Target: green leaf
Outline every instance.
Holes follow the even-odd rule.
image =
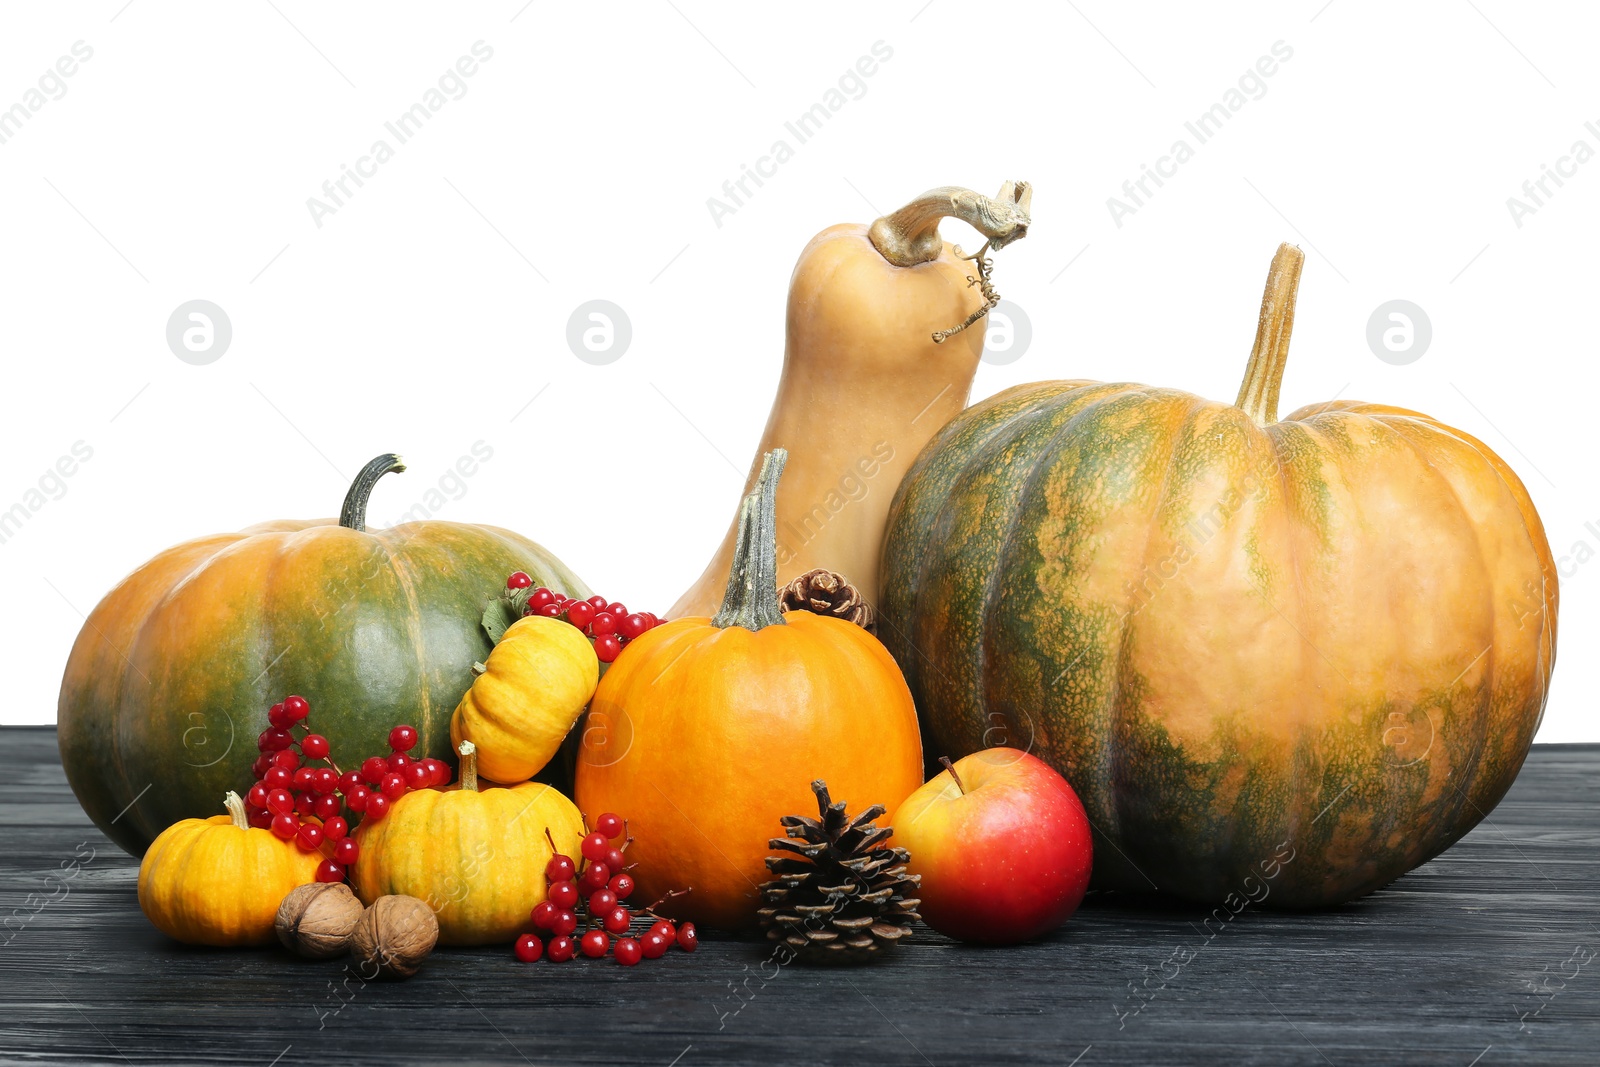
[[[482,617],[481,623],[492,644],[498,644],[507,629],[517,621],[523,617],[532,587],[507,593],[489,602]]]

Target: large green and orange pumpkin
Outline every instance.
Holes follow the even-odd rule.
[[[929,443],[896,494],[886,540],[880,634],[906,672],[935,755],[957,756],[999,744],[1031,749],[1069,777],[1096,828],[1096,887],[1164,891],[1204,901],[1255,896],[1268,869],[1267,905],[1311,908],[1365,895],[1443,851],[1479,822],[1511,786],[1539,724],[1555,654],[1557,578],[1541,523],[1518,476],[1481,441],[1418,412],[1350,400],[1311,405],[1279,421],[1276,411],[1302,256],[1284,245],[1273,264],[1247,377],[1234,406],[1143,384],[1060,381],[1017,386],[966,411]]]
[[[212,814],[217,796],[247,784],[268,707],[292,691],[310,700],[316,730],[329,738],[336,758],[348,759],[380,752],[391,725],[413,723],[428,754],[450,758],[450,716],[473,680],[472,664],[487,657],[492,646],[480,624],[486,602],[503,590],[506,575],[518,570],[573,597],[589,595],[583,583],[549,552],[522,536],[494,527],[443,521],[410,522],[377,531],[364,528],[367,499],[382,474],[405,469],[396,456],[384,455],[370,462],[354,480],[339,519],[277,521],[186,542],[158,555],[114,587],[88,617],[67,663],[58,706],[59,745],[67,777],[85,811],[113,841],[137,856],[174,821]]]

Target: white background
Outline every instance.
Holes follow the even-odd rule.
[[[78,440],[94,454],[0,549],[0,723],[52,722],[60,670],[83,615],[126,572],[174,542],[271,518],[334,515],[352,472],[377,452],[401,452],[411,470],[384,480],[371,507],[377,523],[405,512],[481,439],[494,453],[438,517],[511,526],[548,545],[602,592],[662,612],[700,571],[728,521],[780,367],[785,289],[794,259],[811,234],[838,221],[868,221],[930,186],[955,183],[991,193],[1009,176],[1036,183],[1032,235],[996,257],[998,287],[1032,319],[1032,345],[1016,362],[980,368],[974,399],[1019,382],[1056,377],[1135,379],[1232,399],[1249,349],[1266,265],[1279,240],[1297,241],[1308,256],[1282,410],[1339,395],[1416,407],[1484,439],[1523,476],[1561,557],[1581,541],[1600,552],[1600,507],[1593,474],[1600,161],[1588,163],[1518,228],[1505,202],[1582,139],[1600,150],[1596,11],[1578,4],[1309,2],[1214,5],[847,3],[793,9],[680,0],[589,7],[520,0],[455,9],[278,1],[225,4],[10,5],[0,22],[0,109],[16,104],[81,39],[94,54],[0,149],[0,299],[5,403],[0,425],[0,512],[21,500]],[[1591,694],[1600,682],[1600,562],[1564,562],[1559,661],[1540,741],[1600,740]],[[775,177],[718,227],[705,204],[881,40],[894,54]],[[1116,226],[1105,201],[1152,163],[1279,40],[1294,56],[1145,206]],[[319,229],[306,202],[356,159],[480,39],[494,56]],[[627,310],[634,341],[617,363],[593,367],[568,350],[564,326],[576,305],[598,297]],[[1377,360],[1364,337],[1372,310],[1396,297],[1420,304],[1433,323],[1430,350],[1405,367]],[[216,363],[189,366],[166,347],[168,315],[196,297],[226,309],[234,339]]]

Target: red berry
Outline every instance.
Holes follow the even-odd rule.
[[[615,847],[608,849],[603,861],[610,871],[620,872],[626,865],[626,859],[623,853]]]
[[[304,823],[299,826],[294,842],[301,851],[312,852],[317,850],[323,842],[324,832],[322,828],[314,823]]]
[[[603,863],[590,863],[585,869],[578,882],[578,889],[582,892],[588,894],[605,887],[608,883],[610,875],[609,868]]]
[[[604,860],[609,847],[608,840],[608,835],[597,831],[589,834],[582,839],[581,846],[581,853],[584,858],[592,862],[599,862]]]
[[[506,583],[507,589],[516,590],[526,588],[532,585],[532,579],[528,574],[522,571],[516,571],[509,576]]]
[[[338,777],[337,782],[337,788],[343,793],[347,794],[356,787],[362,784],[362,780],[359,771],[351,770]]]
[[[635,613],[623,617],[618,624],[617,631],[621,636],[632,639],[642,635],[649,627],[645,619],[642,615]]]
[[[554,602],[557,598],[552,591],[545,587],[538,587],[531,592],[528,601],[528,605],[535,609]]]
[[[398,725],[390,730],[388,737],[389,746],[393,751],[402,752],[408,752],[416,746],[418,739],[418,732],[410,725]]]
[[[345,793],[345,802],[351,811],[359,814],[366,811],[372,792],[366,786],[357,786]]]
[[[272,753],[271,764],[292,773],[301,766],[300,756],[290,748]]]
[[[367,797],[365,803],[365,816],[372,821],[379,821],[387,814],[391,804],[390,798],[379,792],[372,792]]]
[[[272,728],[265,731],[258,737],[258,748],[263,751],[279,751],[289,748],[293,741],[292,735],[285,729]]]
[[[540,616],[555,618],[561,615],[563,610],[556,602],[551,602],[539,607],[535,613]]]
[[[684,952],[694,952],[698,946],[698,938],[696,928],[692,922],[685,922],[677,929],[676,943]]]
[[[292,773],[284,768],[274,766],[268,769],[261,777],[261,782],[271,789],[287,789],[292,783]]]
[[[618,963],[623,966],[634,966],[639,962],[643,954],[641,943],[636,939],[629,937],[625,937],[618,940],[613,950],[613,954]]]
[[[403,773],[406,779],[408,788],[412,790],[419,790],[429,787],[432,783],[432,775],[430,769],[421,762],[412,762],[405,769]]]
[[[270,708],[268,714],[269,723],[275,728],[286,728],[292,725],[293,720],[288,716],[282,703],[277,703]]]
[[[345,869],[343,865],[331,860],[327,860],[320,864],[316,871],[315,880],[319,882],[328,882],[335,883],[343,881],[345,877]]]
[[[252,764],[251,768],[253,777],[260,779],[273,764],[271,755],[263,752],[256,759]]]
[[[595,609],[591,604],[580,601],[571,604],[566,610],[568,621],[573,625],[581,629],[587,626],[592,620],[595,614]]]
[[[609,889],[619,901],[626,899],[634,891],[634,879],[625,872],[612,877],[608,885]]]
[[[605,663],[613,662],[620,653],[622,646],[621,642],[615,634],[605,634],[595,638],[594,645],[595,654],[599,661]]]
[[[570,936],[576,931],[578,923],[576,913],[569,909],[560,909],[552,919],[550,926],[551,931],[559,936]]]
[[[249,811],[247,821],[251,828],[270,829],[275,817],[269,812],[263,808],[259,809],[253,809]]]
[[[392,772],[384,776],[380,784],[380,789],[382,794],[392,800],[397,799],[405,794],[408,788],[403,776],[398,773]]]
[[[597,594],[590,597],[587,601],[597,612],[605,609],[608,603],[607,598]]]
[[[590,914],[596,916],[603,916],[617,905],[617,896],[607,888],[596,891],[588,897],[588,906]]]
[[[570,936],[560,935],[552,938],[546,949],[546,955],[551,962],[564,962],[572,959],[575,953],[575,946]]]
[[[402,772],[414,762],[405,752],[392,752],[388,759],[388,764],[390,771],[400,773]]]
[[[373,785],[379,784],[390,771],[387,761],[383,757],[373,756],[363,761],[360,770],[360,775],[362,779]]]
[[[610,939],[604,931],[598,930],[590,930],[581,939],[582,953],[591,958],[599,958],[604,956],[610,947]]]
[[[283,703],[283,707],[290,718],[291,722],[298,722],[306,718],[309,713],[309,703],[300,695],[289,695]]]
[[[293,812],[295,804],[294,798],[288,790],[281,788],[275,788],[270,790],[262,806],[274,814],[285,814]]]
[[[624,827],[622,818],[613,812],[603,812],[595,821],[595,832],[601,834],[606,840],[614,840],[622,834]]]
[[[514,955],[517,960],[526,963],[537,962],[543,954],[544,947],[539,938],[530,933],[524,933],[518,937],[514,945]]]
[[[341,816],[337,815],[327,818],[323,825],[324,836],[328,841],[336,843],[344,839],[349,831],[348,822]]]
[[[428,757],[421,761],[423,766],[428,769],[430,786],[448,785],[451,775],[450,767],[443,761],[432,757]]]
[[[580,897],[577,885],[572,880],[565,880],[551,884],[548,893],[549,900],[559,909],[571,909],[575,908]]]
[[[666,938],[652,930],[640,939],[642,958],[651,959],[659,958],[665,954],[670,946]]]
[[[253,808],[264,809],[270,789],[263,783],[258,781],[250,787],[245,797],[246,804]]]
[[[661,919],[654,923],[650,929],[649,933],[658,935],[664,938],[670,946],[676,939],[676,928],[670,920]]]
[[[544,930],[550,930],[553,921],[560,909],[551,901],[547,900],[541,902],[531,910],[530,920],[535,929]]]
[[[621,934],[627,931],[631,922],[631,914],[626,907],[616,906],[604,915],[603,924],[605,929],[614,934]]]
[[[359,843],[354,838],[346,837],[336,843],[334,850],[334,858],[336,862],[345,865],[354,864],[358,858],[360,851]]]
[[[337,790],[340,776],[332,767],[324,767],[315,769],[312,784],[313,790],[320,794],[332,794]]]
[[[300,767],[292,773],[292,788],[296,790],[305,790],[311,788],[316,776],[313,769],[308,767]]]
[[[616,618],[607,612],[600,612],[595,615],[588,627],[588,632],[593,636],[597,637],[614,633],[616,628]]]
[[[316,796],[307,790],[293,793],[295,812],[302,815],[310,815],[314,814]]]
[[[575,867],[572,859],[566,855],[557,853],[549,861],[545,869],[545,875],[548,882],[554,883],[573,879],[575,875]]]
[[[329,755],[330,747],[328,740],[324,736],[317,734],[308,734],[301,741],[300,747],[303,755],[309,759],[323,759]]]
[[[280,813],[274,815],[270,828],[272,833],[281,840],[288,841],[294,838],[298,832],[300,824],[297,818],[291,813]]]
[[[311,813],[321,820],[326,820],[336,817],[342,809],[342,801],[338,796],[327,794],[321,794],[314,797],[311,804]]]
[[[604,611],[612,615],[619,620],[625,617],[629,612],[625,605],[620,602],[610,602],[605,606]]]

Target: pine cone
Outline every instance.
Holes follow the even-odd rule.
[[[844,802],[832,803],[824,781],[813,781],[821,821],[802,816],[785,816],[780,820],[788,836],[769,840],[770,847],[793,855],[767,857],[767,867],[777,877],[761,886],[766,905],[757,915],[770,940],[785,943],[802,961],[818,963],[863,963],[910,935],[920,901],[907,895],[920,887],[920,876],[906,874],[907,850],[882,844],[892,833],[892,827],[875,827],[874,820],[886,812],[879,804],[848,818]]]
[[[802,608],[816,614],[837,617],[856,624],[869,631],[873,630],[876,621],[873,607],[863,599],[858,589],[840,574],[824,569],[815,569],[793,579],[780,593],[780,607],[783,612]]]

